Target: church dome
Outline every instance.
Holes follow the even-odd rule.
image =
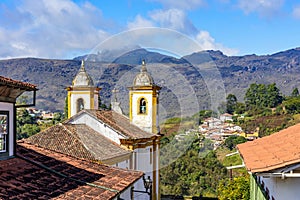
[[[152,86],[154,83],[153,79],[149,73],[147,71],[145,62],[143,59],[142,63],[142,67],[139,74],[138,73],[134,79],[133,84],[133,86]]]
[[[85,69],[84,65],[84,61],[82,60],[81,68],[80,69],[78,73],[75,77],[72,83],[73,86],[85,86],[89,87],[90,86],[94,86],[94,83],[92,79],[88,74]]]

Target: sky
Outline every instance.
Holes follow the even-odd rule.
[[[195,42],[204,50],[220,50],[227,55],[245,55],[250,54],[265,55],[293,48],[300,47],[300,1],[291,0],[170,0],[49,0],[0,0],[0,59],[4,59],[24,57],[35,57],[42,58],[69,59],[89,53],[98,45],[119,35],[132,30],[149,30],[148,27],[153,27],[176,32]],[[160,39],[160,43],[174,41],[172,37],[164,36],[166,40]],[[181,44],[180,48],[185,48],[185,44]],[[128,42],[127,38],[119,40]],[[137,45],[144,46],[142,43]]]

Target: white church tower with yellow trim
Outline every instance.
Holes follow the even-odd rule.
[[[85,70],[84,61],[82,60],[81,66],[79,71],[72,82],[72,86],[66,88],[68,92],[68,118],[72,117],[80,111],[84,109],[98,109],[98,104],[99,92],[101,88],[95,86],[93,80]]]
[[[134,124],[139,127],[145,131],[155,134],[159,133],[158,111],[159,97],[159,91],[161,88],[154,83],[153,79],[147,70],[146,65],[143,59],[141,69],[139,74],[136,75],[133,82],[133,86],[129,88],[129,100],[130,104],[129,113],[130,122]]]

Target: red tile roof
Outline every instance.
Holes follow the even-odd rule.
[[[265,172],[298,163],[300,163],[300,124],[298,124],[285,129],[280,131],[269,136],[264,137],[256,140],[237,145],[237,147],[243,159],[246,166],[247,170],[254,173],[257,172]]]
[[[0,76],[0,85],[6,85],[20,88],[25,89],[30,91],[37,90],[36,85],[29,83],[24,82],[11,79],[6,77]]]
[[[24,143],[17,144],[17,157],[0,161],[0,199],[100,199],[105,200],[115,198],[121,192],[138,180],[144,174],[141,172],[133,171],[106,166],[77,159],[58,153]]]
[[[58,124],[43,131],[24,140],[26,142],[32,144],[51,150],[75,157],[77,158],[89,160],[104,161],[114,158],[129,155],[131,154],[131,151],[123,149],[120,145],[116,144],[112,141],[108,139],[86,125],[82,124],[75,125],[73,124]]]

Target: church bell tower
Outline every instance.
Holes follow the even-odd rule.
[[[66,88],[68,92],[68,118],[69,118],[76,114],[81,110],[86,109],[98,109],[98,104],[99,92],[101,88],[95,86],[93,80],[85,70],[84,61],[82,61],[81,66],[79,71],[72,82],[72,86]]]
[[[152,77],[148,72],[146,66],[145,62],[143,59],[141,69],[139,74],[136,75],[133,82],[133,86],[129,88],[130,92],[129,93],[129,104],[130,102],[129,110],[129,114],[130,122],[136,125],[145,131],[150,132],[155,134],[159,133],[158,110],[158,100],[160,87],[155,84]]]

